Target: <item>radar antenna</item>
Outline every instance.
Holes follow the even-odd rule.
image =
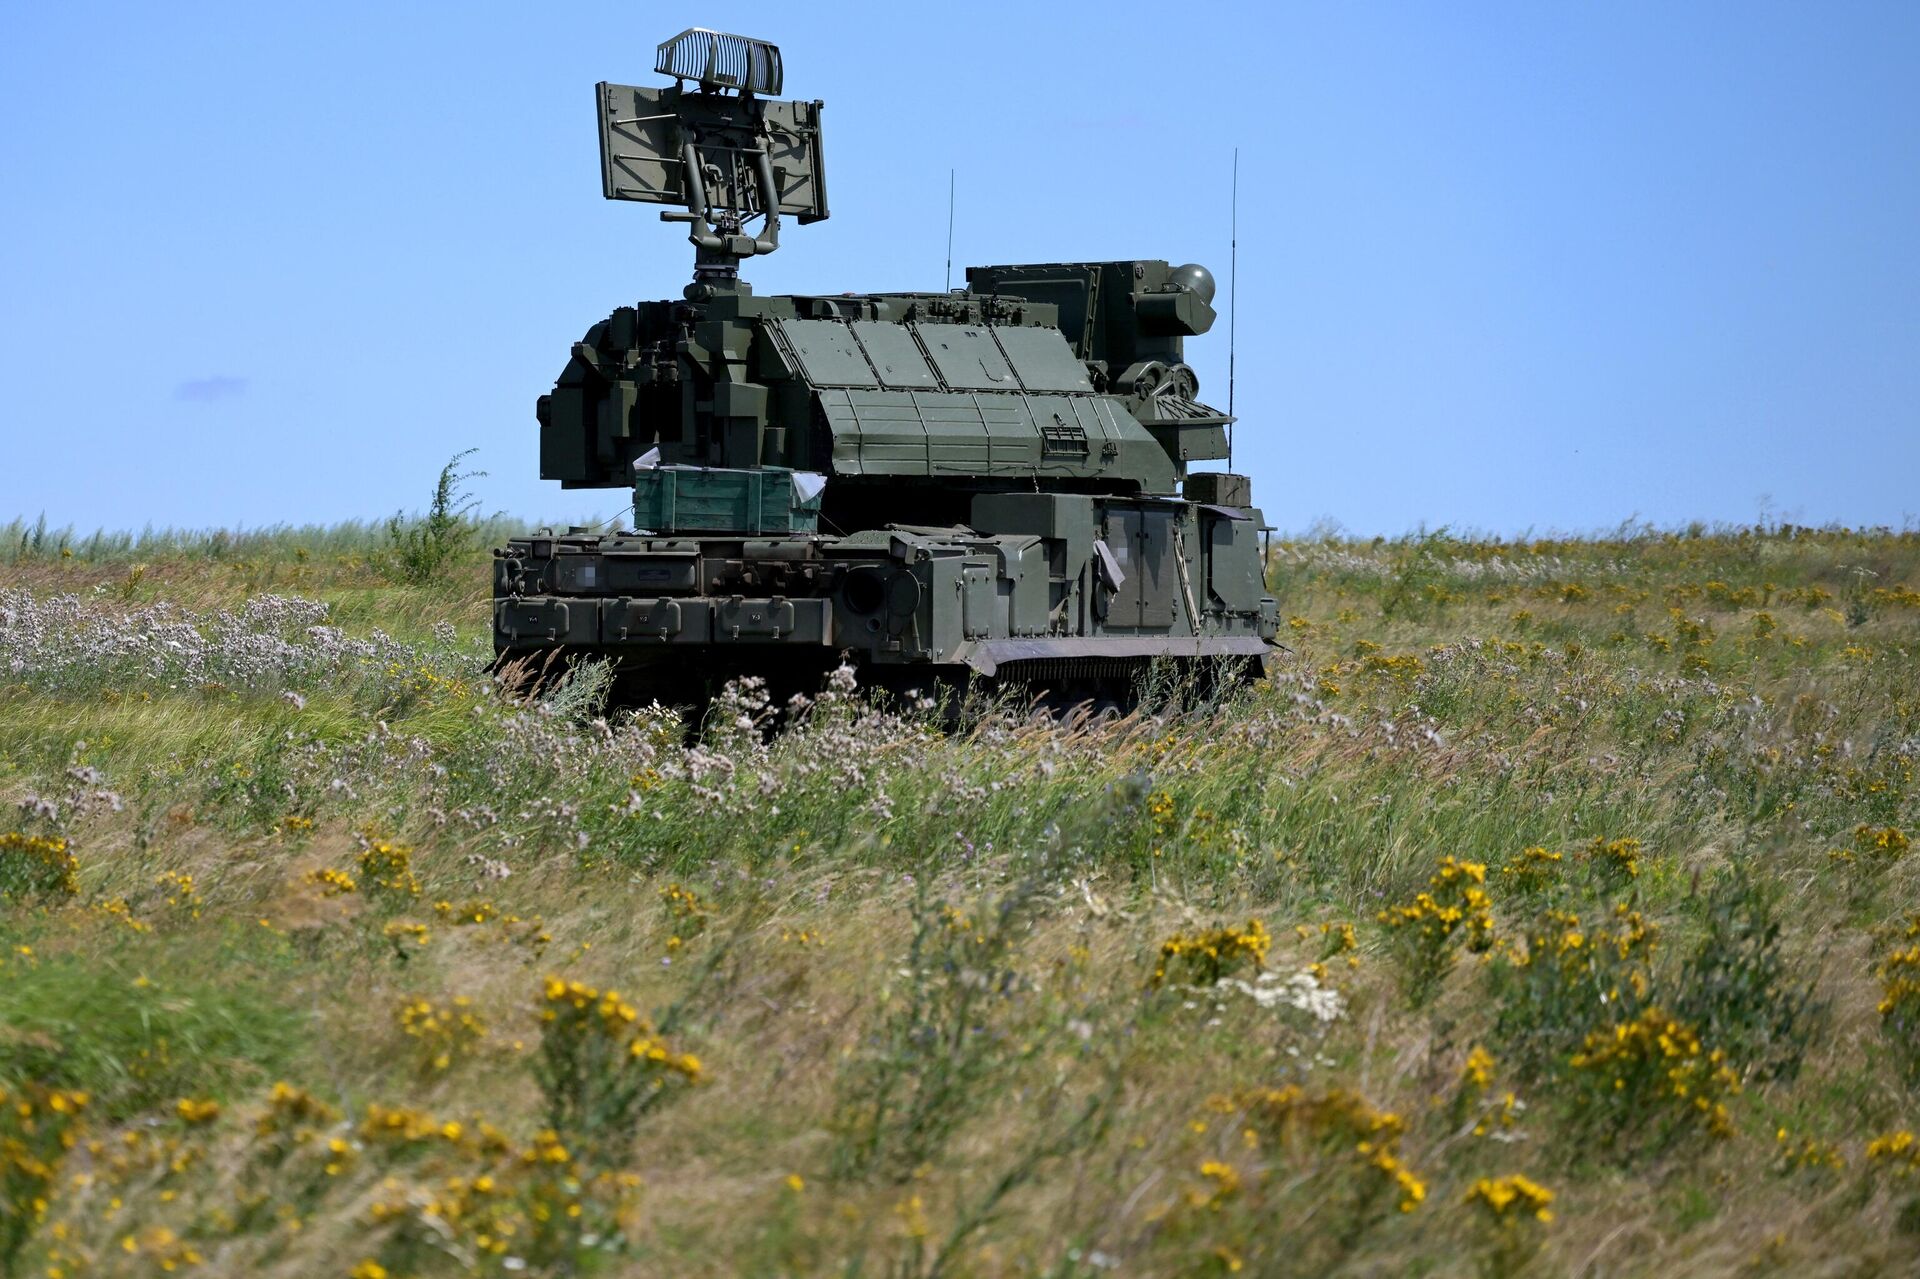
[[[783,212],[803,225],[829,217],[819,119],[823,102],[771,100],[783,90],[783,62],[775,44],[694,27],[657,46],[656,71],[675,79],[672,87],[653,88],[601,83],[595,89],[605,198],[683,206],[660,213],[662,220],[689,224],[689,241],[695,248],[694,277],[685,294],[692,301],[749,289],[739,278],[740,260],[777,251]],[[758,233],[748,234],[747,223],[760,219]]]

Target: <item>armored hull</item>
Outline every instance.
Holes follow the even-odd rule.
[[[1154,665],[1204,683],[1259,674],[1274,629],[1275,603],[1261,588],[1255,512],[1216,504],[1030,493],[977,495],[972,523],[964,527],[890,525],[840,536],[714,537],[573,533],[514,540],[496,559],[496,642],[502,657],[597,656],[615,660],[625,699],[698,704],[726,678],[758,674],[780,693],[815,691],[827,670],[847,659],[859,667],[864,684],[929,694],[956,687],[1017,685],[1067,700],[1126,701]]]

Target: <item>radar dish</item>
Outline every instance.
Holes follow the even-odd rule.
[[[604,195],[610,199],[688,206],[686,141],[697,135],[705,197],[713,207],[759,212],[753,165],[738,144],[726,141],[727,131],[753,128],[738,112],[738,98],[602,82],[596,88]],[[779,210],[805,224],[828,217],[819,102],[771,101],[755,103],[764,132],[760,140],[767,152],[779,192]]]
[[[656,71],[683,80],[696,80],[706,89],[728,88],[768,97],[781,93],[783,77],[781,57],[777,46],[761,40],[694,27],[657,46]]]

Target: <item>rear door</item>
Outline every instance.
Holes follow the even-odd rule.
[[[1167,632],[1173,624],[1176,585],[1172,531],[1173,512],[1146,508],[1109,506],[1105,512],[1103,538],[1125,577],[1118,590],[1108,592],[1104,620],[1109,629]]]

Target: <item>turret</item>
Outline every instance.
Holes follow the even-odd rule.
[[[596,86],[604,196],[674,206],[661,217],[688,224],[696,262],[683,299],[623,306],[578,341],[552,392],[539,400],[541,475],[570,487],[636,487],[636,505],[656,508],[661,467],[793,471],[819,476],[824,512],[837,527],[966,519],[976,494],[1044,490],[1091,495],[1177,495],[1189,461],[1226,457],[1226,416],[1204,405],[1182,344],[1212,327],[1214,280],[1204,267],[1153,260],[974,267],[966,289],[948,293],[761,297],[738,278],[742,260],[779,249],[782,213],[801,225],[828,217],[819,101],[780,101],[784,62],[768,42],[694,29],[660,45],[655,68],[676,80],[672,87]]]

